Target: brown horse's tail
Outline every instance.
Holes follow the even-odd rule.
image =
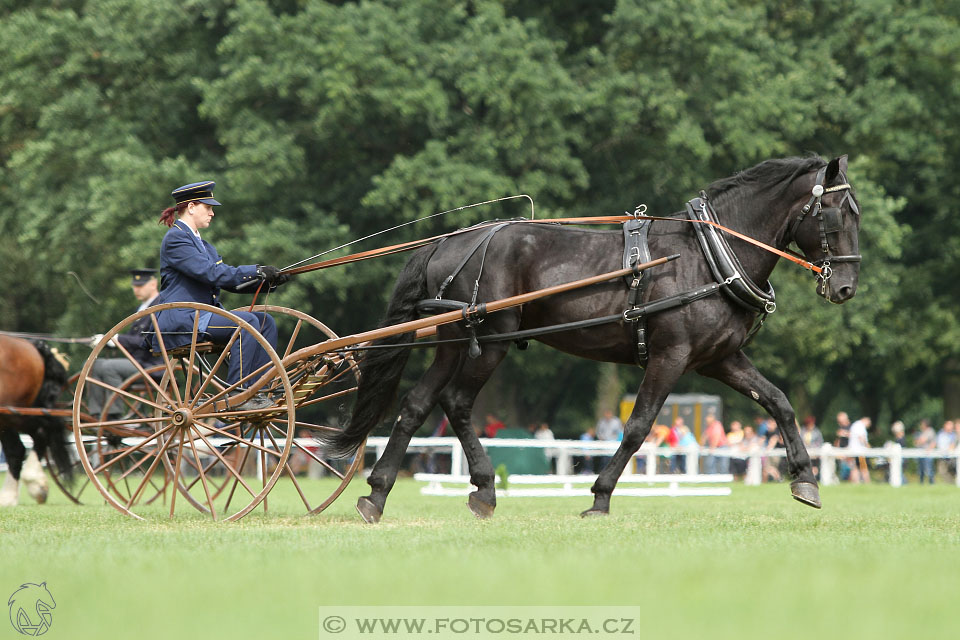
[[[72,479],[73,462],[69,450],[66,422],[57,416],[38,416],[30,418],[30,423],[37,430],[39,447],[35,447],[37,455],[42,459],[45,453],[43,446],[47,447],[62,479],[69,483]],[[43,341],[31,341],[44,360],[44,374],[43,383],[32,406],[40,408],[53,408],[68,379],[67,371],[57,355]]]
[[[360,379],[355,405],[346,428],[339,433],[321,438],[321,446],[327,455],[333,457],[347,457],[353,454],[365,440],[368,434],[380,423],[396,394],[402,372],[408,359],[410,350],[407,346],[394,349],[372,349],[367,352],[360,364]],[[426,268],[437,246],[432,245],[418,250],[408,262],[399,275],[385,317],[379,326],[386,327],[412,320],[417,318],[416,303],[428,297],[426,282]],[[404,333],[374,341],[373,345],[401,345],[413,342],[414,333]]]

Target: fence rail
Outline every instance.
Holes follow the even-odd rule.
[[[903,464],[906,460],[927,458],[954,460],[960,465],[960,450],[944,452],[902,447],[893,442],[879,448],[875,447],[857,451],[825,445],[807,450],[812,459],[820,459],[820,484],[827,485],[839,483],[836,467],[838,461],[851,458],[871,458],[885,461],[889,466],[889,485],[900,487],[903,483]],[[696,475],[702,472],[702,465],[708,456],[746,460],[745,484],[760,484],[762,480],[763,460],[767,458],[782,458],[787,454],[783,448],[770,450],[759,448],[743,451],[726,448],[714,449],[695,447],[657,447],[646,442],[634,456],[635,460],[643,460],[644,473],[651,475],[658,474],[658,460],[679,455],[685,458],[685,474]],[[620,443],[613,441],[599,441],[480,438],[483,447],[520,447],[545,449],[548,456],[556,460],[556,475],[565,476],[573,474],[573,457],[578,456],[613,455]],[[454,437],[416,437],[411,439],[408,451],[447,453],[451,455],[451,475],[458,476],[466,475],[466,462],[459,440]],[[378,460],[387,445],[388,437],[369,437],[367,441],[368,450],[373,450]],[[633,475],[638,464],[627,465],[624,474]],[[960,488],[960,472],[955,476],[955,484]]]

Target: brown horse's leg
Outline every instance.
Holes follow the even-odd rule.
[[[761,374],[743,352],[741,351],[721,361],[698,370],[703,375],[715,378],[760,404],[774,419],[783,437],[786,451],[789,473],[792,479],[791,487],[792,495],[796,500],[816,508],[821,507],[818,485],[813,471],[810,458],[803,443],[797,426],[795,413],[784,393]]]
[[[629,461],[645,440],[664,402],[685,369],[681,360],[662,357],[668,352],[662,351],[660,357],[650,360],[642,383],[638,392],[633,412],[625,424],[623,440],[614,455],[600,473],[591,490],[594,494],[594,503],[590,509],[581,513],[581,516],[604,515],[609,513],[610,498],[618,479]]]
[[[427,372],[402,401],[400,410],[395,422],[387,445],[382,456],[375,464],[367,481],[372,490],[370,495],[359,499],[356,508],[365,521],[372,524],[378,522],[381,518],[387,497],[394,484],[410,439],[436,404],[441,390],[449,382],[458,362],[457,352],[452,349],[438,349],[437,356]]]

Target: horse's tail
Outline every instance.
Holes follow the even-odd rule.
[[[61,477],[68,482],[72,479],[73,462],[70,454],[65,420],[56,416],[37,416],[30,421],[42,436],[42,440],[49,448],[53,461],[56,465]],[[33,341],[33,344],[44,360],[44,374],[43,383],[32,406],[40,408],[53,408],[61,392],[67,383],[68,377],[66,369],[56,352],[43,341]],[[43,456],[44,451],[37,451],[38,456]]]
[[[346,457],[352,455],[364,441],[367,436],[381,421],[395,396],[402,372],[408,359],[410,350],[407,346],[394,349],[372,349],[367,352],[360,364],[359,386],[353,411],[346,428],[342,432],[321,438],[322,447],[327,455],[334,457]],[[380,326],[385,327],[417,319],[416,303],[428,297],[426,282],[426,268],[438,245],[431,245],[417,251],[399,274],[385,317]],[[414,333],[404,333],[373,341],[377,345],[407,344],[413,341]]]

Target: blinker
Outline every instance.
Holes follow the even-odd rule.
[[[823,208],[820,212],[824,233],[828,234],[841,232],[842,226],[841,212],[839,208],[831,207],[829,208]]]

